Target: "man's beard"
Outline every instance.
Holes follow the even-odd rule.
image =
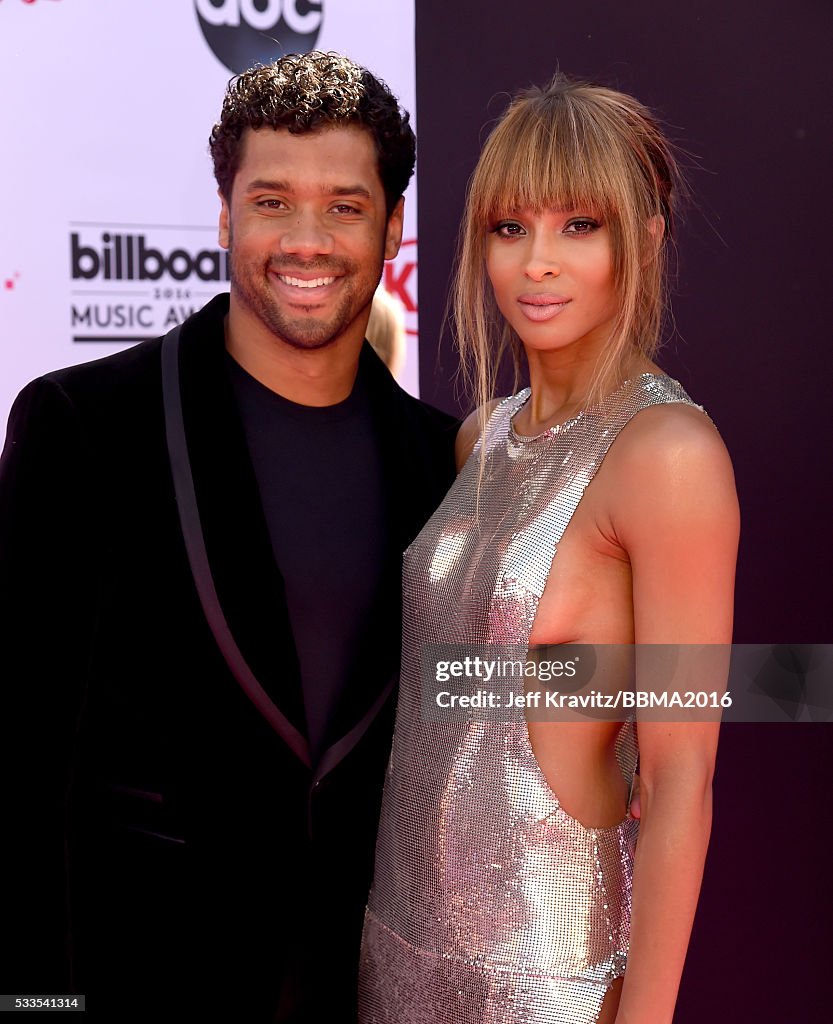
[[[367,279],[367,292],[361,287],[363,283],[358,263],[341,258],[321,258],[308,262],[290,258],[266,265],[259,263],[242,264],[236,258],[232,247],[230,251],[230,267],[232,287],[240,301],[279,339],[294,348],[309,351],[325,348],[336,341],[357,317],[371,302],[378,280]],[[320,277],[337,276],[341,281],[341,295],[335,310],[323,318],[317,318],[313,315],[294,317],[286,311],[270,289],[267,276],[269,272],[291,275],[293,271],[315,274]],[[378,273],[381,278],[381,259]]]

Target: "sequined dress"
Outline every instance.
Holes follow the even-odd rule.
[[[632,867],[638,823],[628,817],[614,828],[586,828],[562,810],[531,749],[524,709],[495,716],[432,720],[425,712],[421,659],[427,644],[526,644],[559,542],[585,490],[624,425],[645,406],[675,402],[693,404],[679,384],[667,376],[647,374],[626,382],[600,405],[531,439],[516,434],[511,421],[529,397],[527,389],[497,405],[485,432],[485,468],[479,495],[480,441],[441,505],[405,554],[403,664],[394,740],[385,786],[373,884],[365,920],[360,978],[360,1022],[366,1024],[591,1024],[597,1020],[608,986],[625,971],[629,941]],[[635,745],[624,743],[620,763],[627,777],[635,770]]]

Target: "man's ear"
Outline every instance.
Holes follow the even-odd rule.
[[[219,217],[218,240],[220,247],[224,249],[229,249],[231,237],[230,216],[228,204],[222,192],[218,189],[218,195],[221,202],[221,208]]]
[[[385,241],[384,258],[388,260],[395,258],[398,253],[402,241],[404,210],[404,197],[400,197],[392,211],[387,221]]]

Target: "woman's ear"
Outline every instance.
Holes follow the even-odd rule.
[[[648,238],[645,249],[645,256],[642,264],[643,268],[653,262],[657,257],[660,251],[665,235],[666,226],[664,218],[659,215],[654,215],[649,218],[646,223],[648,234]]]
[[[648,219],[647,224],[648,231],[654,241],[655,246],[658,250],[664,240],[666,227],[664,218],[660,215],[654,215]]]

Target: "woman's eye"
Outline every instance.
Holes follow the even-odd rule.
[[[579,235],[585,235],[592,234],[600,226],[597,221],[585,218],[575,220],[566,225],[564,231],[568,233]]]
[[[505,221],[497,224],[491,229],[493,233],[503,238],[514,238],[524,234],[524,229],[519,223],[510,221]]]

